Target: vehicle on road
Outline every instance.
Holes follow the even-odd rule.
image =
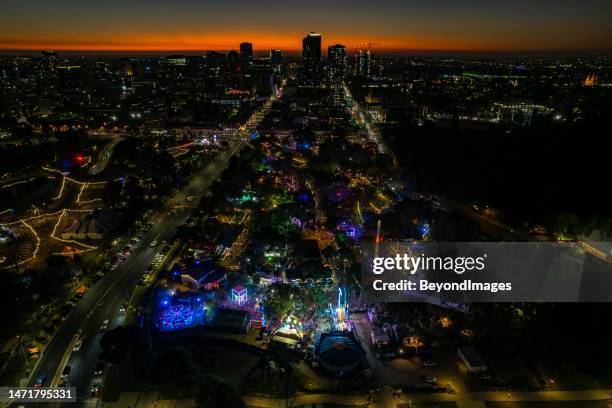
[[[437,379],[435,376],[425,375],[421,377],[423,378],[422,379],[425,383],[430,384],[437,384]]]
[[[150,247],[154,247],[157,246],[158,242],[157,240],[153,240],[150,244]]]
[[[100,361],[97,365],[94,371],[94,376],[102,376],[103,373],[105,368],[105,364],[104,363]]]
[[[123,313],[126,312],[127,308],[127,303],[123,303],[123,305],[122,303],[119,309],[119,312]]]
[[[99,381],[97,381],[92,385],[91,392],[91,396],[92,398],[96,398],[100,397],[101,390],[101,386]]]
[[[105,319],[100,327],[100,331],[104,331],[107,330],[109,322],[109,319]]]
[[[44,374],[40,374],[36,379],[34,383],[34,387],[37,388],[43,387],[44,386],[46,382],[48,377],[47,375],[43,373]]]
[[[83,341],[82,338],[78,337],[76,341],[73,346],[73,351],[75,351],[75,352],[80,350],[82,346]]]
[[[63,372],[62,370],[62,375],[61,375],[63,379],[65,379],[69,377],[71,371],[71,367],[70,365],[66,365],[64,368]]]

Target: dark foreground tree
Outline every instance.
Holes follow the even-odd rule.
[[[232,385],[224,380],[214,376],[206,376],[202,382],[196,394],[195,398],[196,408],[245,408],[245,404],[242,397]]]
[[[119,326],[104,333],[100,343],[101,347],[104,351],[105,357],[108,362],[114,364],[118,364],[124,361],[133,348],[139,345],[142,341],[143,336],[141,330],[136,326]]]

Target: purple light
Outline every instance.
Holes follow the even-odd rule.
[[[177,330],[190,327],[194,321],[194,314],[193,310],[190,306],[182,304],[175,304],[161,311],[158,316],[158,327],[162,330]]]
[[[337,230],[345,232],[346,236],[352,239],[356,240],[360,238],[362,230],[362,228],[352,223],[346,222],[348,221],[343,221],[337,226]]]
[[[295,217],[291,217],[291,223],[301,228],[305,225],[304,224],[300,219]]]

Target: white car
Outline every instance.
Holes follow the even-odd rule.
[[[107,330],[109,322],[109,319],[105,319],[100,327],[100,331],[104,331]]]
[[[80,350],[82,346],[83,341],[82,338],[78,338],[74,344],[73,347],[73,351],[75,351],[75,352]]]
[[[157,240],[153,240],[150,244],[151,247],[153,247],[157,246],[158,242]]]

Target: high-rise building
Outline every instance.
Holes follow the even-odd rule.
[[[346,77],[347,63],[346,49],[344,45],[338,44],[328,46],[327,69],[327,77],[328,85],[332,90],[331,94],[333,103],[338,106],[342,104],[344,100],[344,91],[343,89],[344,81]]]
[[[331,85],[341,85],[343,82],[346,76],[347,59],[345,46],[340,44],[336,44],[328,46],[328,77]]]
[[[205,65],[206,72],[209,78],[214,78],[219,79],[223,78],[225,72],[225,68],[227,63],[227,58],[226,54],[213,51],[207,51],[205,59]]]
[[[318,86],[321,81],[321,34],[310,32],[303,40],[303,81],[305,85]]]
[[[253,47],[252,43],[246,42],[242,42],[240,45],[240,57],[243,62],[247,63],[252,62],[253,58]]]
[[[229,50],[227,54],[227,60],[232,63],[234,62],[238,62],[240,60],[240,56],[238,52],[235,50]]]
[[[42,77],[48,79],[54,77],[56,73],[56,69],[58,64],[58,55],[55,51],[51,50],[42,51]]]
[[[270,61],[272,65],[278,65],[282,63],[282,54],[281,50],[277,49],[272,49],[274,50],[270,50]]]
[[[371,68],[371,50],[361,50],[357,51],[355,58],[355,75],[361,76],[368,77],[370,76]]]
[[[273,72],[277,74],[281,73],[282,61],[282,54],[281,50],[277,49],[272,49],[274,50],[270,50],[270,64],[273,70]]]

